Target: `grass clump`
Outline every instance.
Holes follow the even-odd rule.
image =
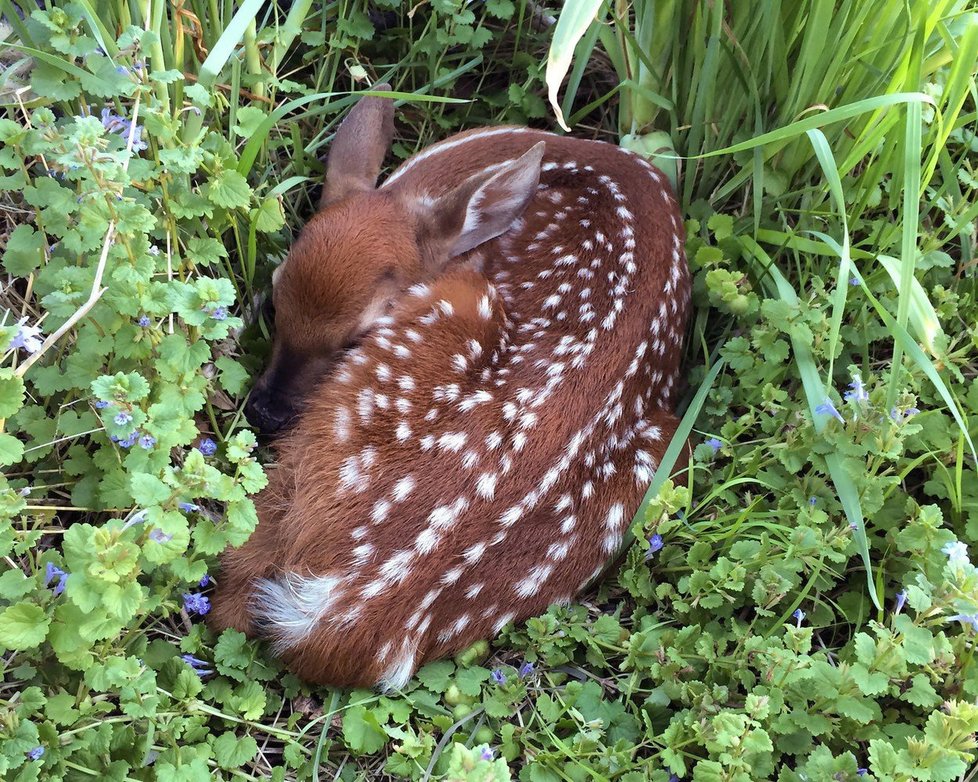
[[[978,575],[968,556],[978,537],[978,479],[972,442],[978,431],[978,310],[975,261],[978,14],[961,0],[574,3],[558,9],[525,2],[327,3],[62,1],[1,0],[0,155],[5,320],[0,328],[0,464],[0,647],[0,774],[5,779],[232,779],[671,780],[953,780],[972,774],[978,716]],[[682,487],[659,475],[633,525],[634,539],[619,573],[581,601],[508,629],[498,643],[428,666],[397,696],[309,689],[233,630],[215,638],[199,624],[217,553],[245,539],[257,522],[250,496],[264,484],[259,451],[240,410],[267,341],[258,295],[312,207],[332,129],[357,92],[384,78],[399,94],[397,159],[458,129],[502,121],[557,127],[546,103],[548,79],[574,132],[645,150],[675,172],[685,213],[696,310],[687,352],[690,387],[684,422],[699,438]],[[546,67],[549,48],[568,73]]]

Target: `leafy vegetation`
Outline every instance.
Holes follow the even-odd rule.
[[[978,306],[976,285],[978,12],[964,0],[870,0],[573,2],[561,9],[515,0],[363,3],[71,0],[1,0],[0,175],[5,316],[0,327],[0,555],[0,776],[8,780],[412,779],[564,781],[951,780],[973,775],[978,719],[978,576],[967,550],[978,541]],[[268,340],[259,295],[312,205],[332,130],[355,95],[382,79],[396,87],[398,136],[391,164],[457,129],[504,121],[558,128],[546,98],[553,94],[573,130],[654,156],[677,181],[685,211],[696,308],[687,354],[690,388],[684,422],[698,442],[681,486],[661,470],[635,521],[621,571],[580,602],[510,628],[497,642],[428,666],[399,695],[309,689],[238,632],[215,637],[200,624],[218,552],[245,539],[257,522],[250,496],[263,486],[262,454],[240,411]]]

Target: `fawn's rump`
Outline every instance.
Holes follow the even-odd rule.
[[[569,602],[612,558],[677,425],[671,410],[688,303],[688,283],[677,208],[658,171],[626,152],[595,142],[576,141],[551,157],[549,139],[538,193],[513,229],[473,251],[473,261],[411,290],[396,311],[339,365],[313,397],[295,430],[278,444],[279,464],[258,503],[261,522],[250,542],[224,556],[225,582],[215,604],[214,624],[264,634],[298,674],[316,682],[401,688],[421,663],[453,653],[557,602]],[[493,156],[517,156],[546,133],[498,133]],[[414,169],[411,161],[389,180],[391,187],[406,186]],[[431,152],[425,167],[437,167],[438,154]]]

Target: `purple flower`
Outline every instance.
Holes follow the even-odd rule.
[[[850,286],[859,286],[860,284],[859,278],[852,276],[849,281]]]
[[[705,445],[709,446],[715,454],[722,446],[722,442],[718,439],[714,437],[709,439],[705,441]]]
[[[168,534],[157,528],[154,528],[149,535],[150,539],[158,543],[163,544],[169,542],[173,536]]]
[[[148,316],[144,314],[139,317],[136,323],[141,327],[145,328],[150,326],[152,322]]]
[[[96,409],[104,409],[108,407],[110,403],[107,401],[101,400],[97,400],[94,405]]]
[[[31,354],[36,353],[43,345],[42,333],[39,327],[27,324],[27,317],[19,319],[17,325],[19,329],[12,339],[9,345],[10,349],[22,349]]]
[[[507,677],[501,669],[498,668],[493,670],[490,677],[494,683],[498,685],[502,685],[506,683]]]
[[[494,757],[494,754],[492,749],[486,745],[482,749],[480,755],[480,759],[487,761],[492,761]]]
[[[524,662],[522,666],[519,668],[518,673],[519,678],[522,679],[527,677],[534,673],[535,669],[533,662]]]
[[[27,754],[28,758],[33,761],[39,760],[45,753],[45,748],[42,746],[37,746],[30,750]]]
[[[849,390],[845,392],[844,397],[845,401],[859,403],[868,401],[869,396],[865,389],[864,385],[859,374],[855,374],[849,386]]]
[[[184,609],[189,613],[195,613],[202,616],[207,614],[211,608],[209,599],[206,597],[197,593],[184,593],[183,600]]]
[[[868,769],[866,768],[858,768],[856,772],[858,776],[866,776],[868,773]]]
[[[796,619],[796,625],[799,629],[803,621],[807,615],[799,608],[792,613],[792,617]]]
[[[815,413],[821,415],[829,415],[835,418],[840,422],[845,423],[845,420],[830,399],[826,398],[825,402],[815,408]]]
[[[810,506],[814,507],[817,503],[817,498],[813,496],[809,498],[808,503]]]
[[[199,443],[197,447],[200,452],[206,457],[213,456],[217,451],[218,446],[211,438],[203,438]]]
[[[142,139],[142,127],[134,123],[122,115],[114,114],[109,107],[104,107],[101,112],[101,119],[103,126],[107,131],[119,134],[128,145],[128,140],[131,132],[133,139],[133,144],[132,148],[134,152],[141,151],[147,149],[147,145]]]
[[[896,604],[894,610],[894,615],[899,614],[902,610],[906,602],[907,598],[907,593],[905,589],[896,594]]]
[[[140,446],[141,447],[146,450],[151,450],[155,446],[157,442],[156,438],[147,434],[140,437],[138,441]]]
[[[194,671],[199,677],[203,677],[212,674],[213,670],[208,667],[209,663],[198,658],[190,654],[184,654],[180,656]]]
[[[210,313],[210,317],[217,321],[224,321],[228,317],[228,313],[225,307],[219,307],[214,308]]]
[[[659,534],[654,534],[649,539],[649,548],[644,559],[647,561],[651,559],[655,554],[663,548],[664,544],[662,536]]]
[[[920,412],[918,408],[912,407],[902,410],[895,407],[890,410],[890,418],[896,423],[902,423]]]
[[[56,578],[57,582],[53,590],[53,594],[57,596],[61,595],[65,588],[67,580],[69,574],[49,561],[45,569],[45,577],[44,584],[46,587]]]
[[[127,438],[119,440],[118,443],[120,446],[127,449],[134,445],[138,437],[138,432],[133,430]]]
[[[185,502],[179,502],[178,505],[179,509],[190,514],[199,510],[199,506],[193,503]]]
[[[116,424],[120,426],[124,426],[132,421],[132,416],[129,412],[121,411],[115,415],[113,419]]]
[[[668,782],[679,782],[679,777],[675,774],[674,773],[670,775]]]
[[[206,587],[211,583],[211,579],[209,574],[205,574],[199,581],[199,585],[202,589]]]

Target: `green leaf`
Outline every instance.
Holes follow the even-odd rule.
[[[440,693],[445,691],[448,687],[455,669],[454,663],[448,660],[443,660],[427,664],[416,672],[416,677],[425,687],[434,692]]]
[[[209,200],[216,205],[228,209],[243,208],[248,206],[250,202],[252,191],[244,177],[233,169],[226,169],[210,179],[204,189],[204,193]]]
[[[235,116],[236,122],[232,129],[235,134],[243,138],[248,138],[256,132],[261,123],[265,120],[267,116],[266,112],[259,108],[254,106],[243,106],[238,108]]]
[[[22,407],[25,395],[25,387],[22,379],[9,368],[1,368],[0,373],[0,419],[9,418]]]
[[[6,571],[0,577],[0,596],[8,600],[17,600],[33,590],[36,584],[35,580],[27,577],[20,569],[15,568]]]
[[[214,362],[219,371],[219,377],[221,385],[229,394],[236,395],[240,394],[243,389],[250,379],[250,374],[237,362],[226,356],[221,356]]]
[[[346,711],[343,718],[343,736],[346,744],[355,754],[371,754],[377,752],[387,744],[388,737],[382,728],[373,712],[362,706],[353,706]]]
[[[270,233],[281,229],[285,224],[285,217],[281,201],[278,197],[271,196],[264,199],[260,207],[252,213],[255,224],[256,230],[263,233]]]
[[[0,465],[10,466],[18,463],[22,460],[25,446],[20,440],[6,433],[0,433]]]
[[[169,500],[173,493],[171,487],[155,476],[138,472],[130,477],[130,483],[133,499],[140,505],[145,508],[149,506],[161,504]]]
[[[6,608],[0,615],[0,643],[4,648],[18,651],[33,648],[41,644],[45,639],[51,620],[42,608],[32,603],[22,602]]]
[[[3,266],[9,274],[19,277],[25,277],[32,273],[44,263],[46,240],[44,234],[35,231],[33,227],[25,223],[16,226],[7,239],[6,248],[3,255]]]
[[[236,769],[243,766],[254,758],[258,750],[257,740],[250,736],[239,737],[234,732],[225,732],[212,741],[216,761],[221,768],[228,770]]]

